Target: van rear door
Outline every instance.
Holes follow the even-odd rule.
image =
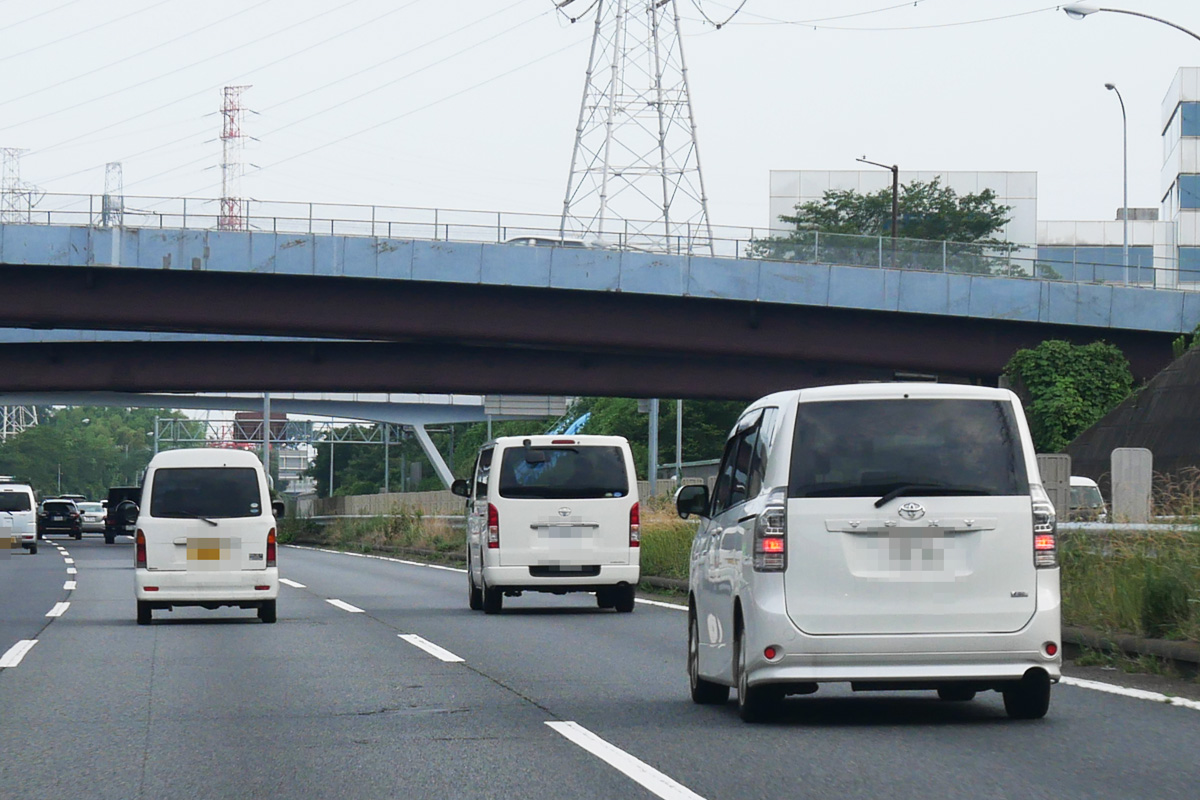
[[[154,470],[150,484],[148,515],[153,521],[142,525],[147,539],[147,568],[151,570],[188,570],[211,571],[259,570],[266,568],[266,546],[270,523],[263,507],[264,500],[257,470],[250,467],[204,467],[164,468]]]
[[[636,495],[630,491],[632,478],[625,449],[615,445],[558,444],[532,447],[510,446],[502,452],[498,479],[501,566],[541,566],[626,565],[630,563],[630,514]]]
[[[1033,559],[1032,504],[1019,431],[1011,403],[986,399],[898,398],[798,403],[788,494],[788,569],[785,576],[788,614],[798,627],[811,634],[892,634],[1012,632],[1021,629],[1036,611],[1036,570]]]

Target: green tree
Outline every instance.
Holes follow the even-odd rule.
[[[941,268],[943,257],[958,271],[989,274],[1007,271],[1013,245],[994,236],[1009,222],[1011,207],[999,204],[991,188],[961,196],[935,178],[929,182],[913,181],[901,186],[898,205],[897,236],[906,241],[897,242],[896,263],[899,268]],[[782,215],[779,220],[796,227],[788,235],[753,241],[749,252],[755,257],[785,260],[818,261],[825,263],[876,264],[881,256],[879,238],[892,236],[892,191],[890,187],[865,195],[853,190],[826,190],[821,200],[797,205],[795,215]],[[890,245],[884,243],[882,256],[886,264],[891,258]]]
[[[1004,374],[1017,385],[1026,402],[1026,412],[1037,451],[1041,453],[1059,453],[1078,435],[1096,422],[1131,393],[1133,380],[1128,361],[1118,348],[1103,341],[1081,346],[1060,340],[1046,340],[1035,348],[1019,350],[1005,366]]]

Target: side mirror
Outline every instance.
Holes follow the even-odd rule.
[[[137,504],[127,500],[120,503],[117,507],[116,512],[118,521],[122,524],[128,525],[132,525],[136,523],[139,512]]]
[[[460,496],[465,498],[470,496],[469,486],[467,480],[459,479],[454,481],[453,482],[449,490],[455,495]]]
[[[681,518],[686,519],[693,514],[706,518],[709,505],[709,497],[707,485],[684,485],[677,490],[675,496],[675,503],[677,512]]]
[[[284,502],[280,500],[272,500],[271,505],[273,515],[278,519],[284,518],[286,513],[286,506]]]

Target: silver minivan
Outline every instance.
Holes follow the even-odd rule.
[[[631,613],[640,576],[640,517],[636,474],[629,444],[625,437],[592,435],[502,436],[481,446],[469,481],[455,481],[451,491],[466,498],[469,608],[487,613],[499,613],[505,596],[514,597],[528,591],[557,593],[594,592],[598,607]]]
[[[1008,390],[923,383],[892,383],[813,388],[770,395],[746,408],[728,439],[714,487],[684,486],[675,496],[678,513],[702,517],[690,555],[688,673],[694,702],[723,703],[736,686],[739,712],[749,722],[768,716],[785,695],[813,693],[824,682],[847,682],[855,690],[928,689],[948,701],[969,701],[981,690],[999,690],[1010,717],[1041,718],[1048,710],[1051,684],[1060,678],[1060,588],[1054,511],[1040,480],[1028,427],[1018,398]]]

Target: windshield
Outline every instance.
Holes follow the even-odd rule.
[[[94,513],[103,511],[103,506],[97,502],[86,502],[77,504],[79,509],[81,512]]]
[[[149,514],[153,517],[195,518],[199,517],[218,518],[253,517],[262,515],[260,487],[256,470],[252,468],[208,467],[204,468],[159,468],[154,475]]]
[[[1007,402],[958,399],[888,399],[807,403],[798,405],[789,488],[789,497],[886,497],[889,493],[931,495],[1027,495],[1028,482],[1013,410]]]
[[[0,512],[28,511],[33,509],[28,494],[21,492],[0,492]]]
[[[537,498],[578,499],[620,497],[629,495],[629,482],[622,449],[614,446],[557,446],[528,448],[532,456],[527,460],[525,448],[518,446],[505,449],[502,461],[499,489],[501,496],[511,498]]]
[[[73,502],[65,501],[46,501],[43,505],[43,509],[46,513],[55,514],[63,514],[78,511]]]
[[[1098,487],[1092,486],[1078,486],[1070,488],[1070,504],[1072,508],[1098,508],[1103,506],[1104,502]]]

